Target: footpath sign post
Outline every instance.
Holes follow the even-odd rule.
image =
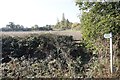
[[[112,47],[112,33],[108,34],[104,34],[104,38],[110,38],[110,69],[112,75],[113,72],[113,60]]]

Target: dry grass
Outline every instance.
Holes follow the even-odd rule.
[[[70,31],[33,31],[21,32],[23,31],[19,32],[2,32],[1,31],[0,36],[3,35],[15,36],[24,37],[31,34],[44,34],[48,33],[60,35],[63,35],[74,36],[72,37],[76,40],[80,40],[82,35],[81,35],[80,31],[72,31],[68,30]]]

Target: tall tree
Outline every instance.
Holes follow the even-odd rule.
[[[66,20],[65,17],[64,12],[62,15],[62,21],[64,22]]]
[[[83,10],[83,14],[81,20],[81,26],[83,30],[83,35],[85,39],[86,37],[86,40],[96,39],[101,36],[103,36],[104,33],[114,32],[112,33],[115,35],[118,33],[120,33],[120,23],[119,25],[120,21],[120,2],[106,2],[108,1],[100,2],[81,2],[81,0],[76,0],[76,4],[78,5],[80,10]]]
[[[9,24],[5,26],[12,29],[13,30],[15,30],[16,26],[13,22],[9,22]]]
[[[72,22],[71,22],[67,19],[65,19],[65,16],[63,12],[62,16],[62,20],[60,22],[57,18],[57,24],[56,22],[55,28],[63,30],[68,29],[70,29],[72,24]]]

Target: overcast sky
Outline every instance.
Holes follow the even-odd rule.
[[[57,22],[57,18],[61,20],[62,14],[63,13],[65,14],[65,18],[69,19],[69,21],[74,22],[79,22],[79,18],[76,16],[78,16],[80,12],[77,6],[75,6],[75,4],[74,0],[0,0],[0,27],[3,27],[10,22],[14,22],[16,24],[20,24],[25,26],[26,27],[30,27],[36,24],[40,25],[38,26],[43,26],[47,24],[53,24],[53,25]]]

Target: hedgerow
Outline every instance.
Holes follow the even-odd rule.
[[[83,73],[85,71],[87,67],[85,65],[89,62],[92,57],[92,56],[91,52],[87,51],[86,47],[85,49],[85,44],[81,42],[80,43],[76,43],[73,38],[72,36],[58,35],[50,34],[46,34],[38,35],[32,34],[34,35],[30,35],[23,38],[17,37],[7,36],[3,36],[2,39],[2,77],[4,78],[8,77],[12,78],[21,77],[19,78],[37,77],[35,78],[44,77],[84,77],[87,75]]]

